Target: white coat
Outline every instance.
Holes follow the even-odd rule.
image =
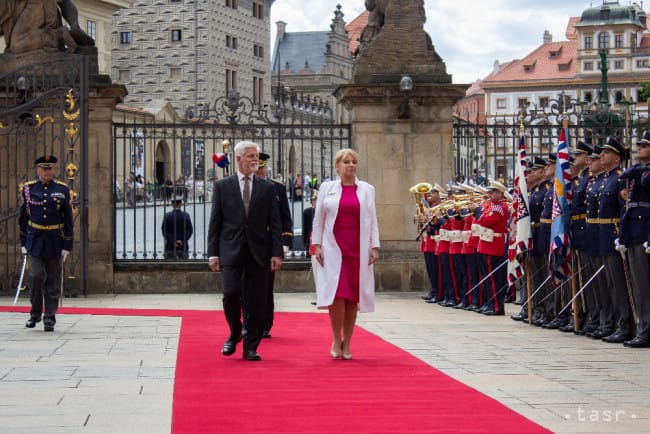
[[[325,182],[320,186],[312,228],[312,244],[321,246],[323,257],[323,267],[317,263],[316,277],[317,307],[324,310],[333,303],[338,285],[341,270],[342,254],[334,235],[334,226],[342,193],[341,181],[338,179],[334,181]],[[357,194],[360,205],[360,287],[359,308],[361,312],[374,312],[374,271],[372,265],[368,265],[371,248],[380,248],[378,225],[375,204],[375,190],[373,186],[356,178]]]

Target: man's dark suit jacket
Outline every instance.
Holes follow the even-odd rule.
[[[217,181],[214,186],[212,207],[208,233],[208,257],[219,256],[220,266],[234,266],[241,265],[242,259],[246,257],[245,249],[249,249],[256,262],[262,267],[270,267],[270,257],[283,257],[283,251],[281,241],[281,225],[278,204],[272,183],[257,176],[253,176],[252,190],[248,216],[246,216],[237,173]]]

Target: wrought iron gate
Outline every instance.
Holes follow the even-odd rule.
[[[164,242],[161,227],[165,213],[171,209],[170,199],[181,194],[184,200],[183,208],[192,218],[194,233],[189,242],[189,260],[205,260],[207,256],[207,229],[210,211],[210,200],[213,181],[231,174],[235,171],[234,145],[241,140],[251,140],[260,145],[262,151],[270,155],[268,176],[286,185],[294,228],[294,243],[290,257],[297,259],[306,259],[301,234],[303,210],[310,206],[311,186],[297,185],[296,179],[299,175],[304,185],[304,174],[317,179],[316,184],[335,176],[333,160],[337,150],[350,146],[351,126],[329,123],[283,123],[270,121],[267,111],[236,92],[232,92],[197,113],[188,112],[185,119],[179,122],[164,122],[126,110],[121,113],[122,121],[114,123],[114,184],[115,240],[114,261],[152,261],[164,259]]]
[[[0,79],[0,292],[15,292],[22,261],[21,257],[18,221],[21,203],[20,189],[23,183],[35,178],[33,166],[36,157],[46,154],[54,155],[59,161],[56,177],[70,186],[75,220],[75,247],[65,266],[64,274],[68,285],[81,288],[85,292],[85,263],[87,242],[86,229],[87,154],[88,96],[88,58],[80,55],[67,55],[61,60],[40,63],[20,68]]]
[[[632,155],[628,162],[633,160],[637,142],[641,137],[648,124],[648,118],[642,118],[638,112],[630,111],[625,103],[613,104],[586,104],[575,100],[551,100],[547,107],[539,108],[530,103],[517,114],[493,116],[484,123],[479,123],[457,118],[453,128],[454,172],[457,178],[468,178],[479,175],[496,179],[508,184],[514,179],[518,145],[521,137],[525,140],[528,157],[539,156],[546,158],[550,152],[556,152],[559,137],[565,118],[567,123],[569,146],[574,149],[579,140],[592,145],[602,145],[609,136],[614,136],[626,144]]]

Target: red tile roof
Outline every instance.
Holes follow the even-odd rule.
[[[350,22],[346,27],[347,32],[350,39],[349,49],[351,53],[354,53],[359,45],[359,41],[358,40],[363,30],[367,26],[368,20],[369,12],[366,10]]]
[[[499,71],[490,75],[483,80],[484,84],[499,82],[526,81],[531,80],[539,81],[541,80],[571,78],[576,75],[577,66],[576,57],[577,41],[562,41],[543,44],[521,60],[515,60],[500,67]]]

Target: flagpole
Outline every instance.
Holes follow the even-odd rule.
[[[530,264],[529,255],[526,253],[524,261],[525,261],[524,266],[526,270],[527,297],[529,301],[527,306],[528,312],[528,319],[529,325],[532,325],[533,312],[532,301],[532,276]]]
[[[571,253],[571,262],[569,265],[572,273],[571,282],[572,300],[573,316],[574,328],[574,332],[577,333],[580,328],[579,319],[579,311],[577,293],[578,289],[577,288],[578,283],[577,280],[577,273],[575,272],[576,266],[575,268],[577,254],[572,248]],[[563,121],[563,128],[565,131],[565,138],[567,145],[567,150],[571,149],[570,148],[570,138],[568,134],[568,118],[564,112]]]

